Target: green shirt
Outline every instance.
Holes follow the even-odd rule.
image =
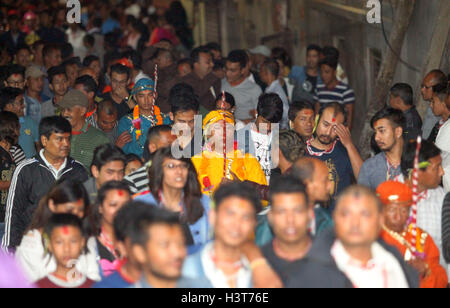
[[[72,133],[71,144],[71,151],[70,156],[74,159],[81,163],[86,169],[86,170],[90,171],[90,167],[93,159],[94,151],[97,147],[101,145],[110,143],[110,142],[106,135],[101,131],[94,127],[90,125],[87,121],[79,133]]]

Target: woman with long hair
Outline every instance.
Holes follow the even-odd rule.
[[[150,190],[138,195],[135,200],[141,201],[179,213],[181,222],[184,226],[187,244],[193,250],[197,247],[206,243],[209,239],[209,228],[208,215],[210,207],[210,200],[208,196],[202,194],[201,189],[196,170],[190,159],[186,158],[176,158],[172,155],[170,146],[159,150],[154,155],[151,166],[148,173]]]
[[[101,276],[106,277],[110,275],[120,267],[122,258],[116,248],[114,236],[113,221],[116,214],[122,207],[126,203],[132,198],[127,183],[120,181],[110,181],[103,185],[98,192],[94,210],[94,221],[97,249],[101,270]]]
[[[55,271],[56,265],[54,258],[46,254],[46,246],[47,236],[44,232],[44,228],[53,214],[58,213],[66,213],[75,215],[83,220],[83,226],[87,235],[89,236],[93,235],[91,209],[88,194],[81,183],[68,180],[59,181],[50,189],[49,193],[42,198],[35,212],[30,226],[23,237],[20,245],[17,247],[15,257],[31,281],[36,281]],[[100,280],[97,260],[96,246],[94,237],[90,237],[87,243],[85,252],[76,263],[76,268],[92,280]]]

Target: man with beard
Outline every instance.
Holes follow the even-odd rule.
[[[357,150],[352,141],[349,129],[345,126],[346,120],[346,112],[343,105],[336,103],[329,103],[319,114],[319,120],[318,125],[313,137],[306,141],[307,151],[306,156],[317,158],[325,162],[328,168],[330,180],[334,183],[331,192],[331,204],[329,210],[333,212],[334,206],[334,199],[341,191],[352,184],[354,178],[358,177],[361,166],[363,162]]]
[[[371,120],[371,125],[375,132],[375,141],[382,152],[364,162],[361,168],[358,179],[359,184],[375,189],[382,183],[388,180],[392,180],[402,173],[400,166],[404,142],[403,135],[403,127],[405,127],[405,119],[401,111],[390,108],[385,108],[377,113]]]

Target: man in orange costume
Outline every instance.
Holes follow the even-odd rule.
[[[383,204],[384,225],[381,234],[381,238],[390,245],[395,246],[404,257],[404,260],[417,270],[420,275],[420,288],[446,288],[448,281],[446,271],[439,263],[439,251],[431,237],[423,230],[417,227],[416,244],[416,252],[413,252],[411,241],[412,237],[412,225],[409,220],[412,203],[412,190],[406,185],[400,182],[388,181],[381,184],[377,189],[377,193]]]

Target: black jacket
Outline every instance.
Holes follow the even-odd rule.
[[[34,158],[24,161],[17,167],[12,179],[7,201],[5,223],[5,234],[2,241],[2,248],[12,250],[19,245],[26,229],[29,227],[34,213],[41,198],[46,195],[57,180],[67,179],[79,181],[81,183],[88,179],[88,175],[83,165],[71,158],[67,158],[67,163],[58,179],[46,165],[38,153]]]
[[[304,265],[295,269],[286,284],[287,288],[353,288],[351,281],[346,277],[344,273],[339,270],[331,254],[331,249],[336,239],[336,236],[332,228],[323,232],[320,236],[316,238],[310,251],[306,257]],[[417,272],[405,263],[395,247],[391,247],[379,239],[378,243],[398,260],[402,268],[410,288],[419,288],[419,276]]]

